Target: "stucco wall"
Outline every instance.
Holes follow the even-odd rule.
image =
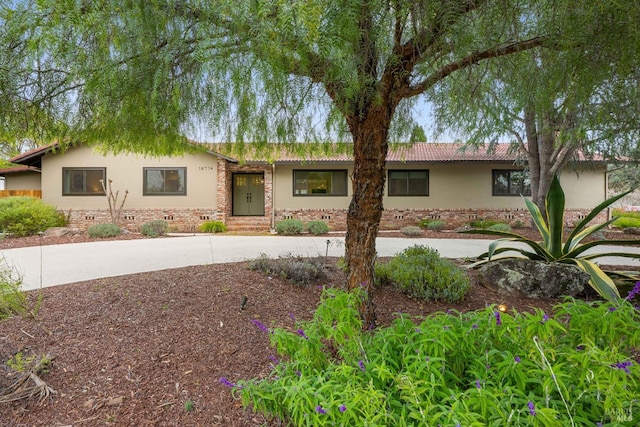
[[[409,197],[389,196],[385,187],[383,203],[385,210],[408,209],[464,209],[468,208],[485,209],[512,209],[525,208],[520,196],[492,196],[492,169],[515,169],[513,165],[502,163],[452,163],[431,164],[426,166],[414,164],[388,164],[388,169],[396,170],[403,169],[427,169],[429,173],[429,196],[415,196]],[[275,205],[277,209],[346,209],[351,199],[351,181],[348,186],[348,196],[293,196],[293,169],[347,169],[350,177],[354,169],[346,164],[276,165],[274,192]],[[593,208],[605,199],[605,187],[606,183],[604,169],[583,169],[578,176],[573,170],[562,173],[560,177],[566,196],[566,208],[571,209]]]
[[[62,210],[73,209],[101,208],[106,207],[107,199],[103,196],[62,196],[62,168],[75,167],[106,167],[106,179],[113,180],[113,192],[120,190],[120,201],[125,190],[129,191],[124,208],[215,208],[217,195],[216,189],[217,175],[217,168],[215,157],[207,153],[189,154],[182,156],[155,158],[131,154],[103,155],[87,147],[75,147],[61,154],[47,154],[42,160],[42,183],[43,199]],[[143,167],[186,167],[186,195],[148,196],[143,195]]]
[[[14,173],[8,174],[5,178],[5,190],[41,190],[41,185],[40,174],[37,172],[25,172],[23,173]]]

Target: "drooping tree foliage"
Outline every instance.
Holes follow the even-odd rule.
[[[522,154],[530,173],[532,200],[544,210],[544,199],[551,185],[552,178],[580,154],[610,161],[620,156],[627,156],[635,149],[640,133],[640,95],[637,82],[640,75],[640,64],[636,54],[640,49],[640,33],[637,26],[640,21],[640,7],[629,2],[616,3],[601,3],[577,7],[556,23],[564,27],[565,37],[549,49],[528,51],[479,64],[438,83],[429,94],[435,103],[435,113],[440,130],[454,129],[467,137],[469,148],[503,139],[513,140],[514,148]],[[599,20],[586,19],[596,11]],[[554,9],[543,9],[539,11],[546,15]],[[543,21],[548,17],[538,16]]]
[[[29,82],[25,87],[8,85],[9,95],[26,99],[53,122],[66,124],[56,130],[65,139],[102,144],[112,151],[130,150],[161,154],[185,149],[185,135],[198,135],[199,128],[234,144],[241,155],[247,142],[259,150],[268,141],[285,143],[298,150],[313,150],[319,146],[294,142],[345,141],[342,147],[353,153],[352,199],[348,210],[346,243],[347,287],[371,287],[385,180],[385,161],[389,141],[408,136],[414,125],[410,117],[411,101],[439,83],[487,61],[531,50],[563,47],[568,36],[597,22],[602,11],[588,1],[466,0],[245,0],[163,0],[134,2],[129,0],[27,0],[2,8],[1,23],[10,24],[2,42],[12,40],[22,55],[17,68]],[[361,308],[366,326],[375,323],[372,301],[367,296]],[[581,21],[581,25],[563,25],[569,19]],[[618,3],[622,14],[629,0]]]

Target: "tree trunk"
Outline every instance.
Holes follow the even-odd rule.
[[[534,112],[530,109],[526,109],[524,116],[525,130],[527,146],[526,154],[529,167],[532,196],[532,200],[540,209],[542,213],[546,218],[546,210],[545,201],[554,175],[560,172],[576,149],[576,145],[572,145],[565,142],[563,146],[557,146],[556,136],[559,125],[565,125],[552,110],[543,116],[541,120],[537,120]]]
[[[354,168],[352,178],[353,193],[347,216],[347,230],[345,242],[346,250],[345,259],[348,270],[347,277],[347,287],[349,291],[361,286],[366,291],[360,309],[364,327],[368,329],[375,327],[376,319],[372,296],[375,263],[377,255],[376,250],[376,243],[383,206],[382,202],[385,183],[385,164],[388,147],[387,138],[392,113],[384,106],[371,107],[364,118],[352,117],[347,119],[354,141]]]

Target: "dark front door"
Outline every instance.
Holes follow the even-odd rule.
[[[237,216],[264,216],[265,209],[264,206],[264,174],[259,173],[255,174],[249,173],[239,173],[233,175],[233,210],[232,215]]]

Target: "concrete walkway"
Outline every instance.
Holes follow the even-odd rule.
[[[344,256],[344,237],[244,236],[216,235],[195,235],[191,236],[153,239],[122,240],[58,245],[50,245],[13,249],[0,251],[0,257],[23,277],[23,290],[29,290],[99,278],[190,266],[241,261],[256,258],[263,254],[273,258],[289,254],[307,256],[327,255],[334,257]],[[490,240],[478,239],[428,239],[392,238],[378,237],[377,243],[378,256],[391,256],[410,246],[418,244],[435,248],[443,257],[454,258],[475,257],[486,251]],[[640,265],[638,261],[621,258],[602,258],[600,264],[627,264]],[[640,252],[640,248],[618,248],[606,247],[604,251],[619,250]]]

